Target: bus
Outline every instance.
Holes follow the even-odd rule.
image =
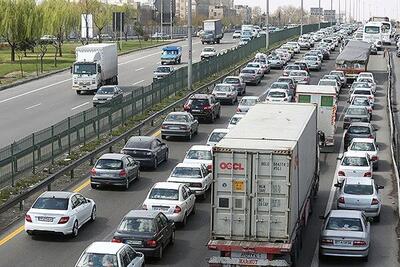
[[[383,26],[382,33],[382,37],[384,45],[385,44],[389,44],[389,46],[391,42],[391,38],[393,34],[393,28],[391,23],[389,17],[374,17],[370,18],[370,21],[377,22],[381,22]]]
[[[363,28],[363,41],[366,42],[375,44],[379,51],[380,50],[382,49],[383,40],[382,37],[383,27],[384,29],[382,22],[376,22],[373,21],[366,23]]]

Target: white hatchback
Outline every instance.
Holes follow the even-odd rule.
[[[205,165],[210,172],[212,169],[212,148],[211,146],[203,145],[193,145],[187,152],[183,161],[185,163],[200,163]]]
[[[39,196],[25,215],[25,231],[30,235],[38,233],[59,233],[67,235],[77,236],[79,230],[86,222],[95,220],[96,216],[96,203],[91,199],[85,198],[79,193],[56,191],[47,191]]]
[[[186,225],[188,215],[195,213],[195,194],[186,185],[181,183],[165,182],[159,182],[154,184],[147,196],[143,204],[143,209],[150,210],[159,211],[163,212],[166,217],[170,220],[177,222],[182,223],[182,225]]]
[[[339,154],[339,158],[342,158],[339,166],[337,176],[338,174],[338,182],[341,183],[345,178],[350,177],[361,177],[372,178],[373,174],[372,164],[369,157],[367,153],[362,151],[349,151],[344,153],[342,157]]]

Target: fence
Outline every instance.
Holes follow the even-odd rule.
[[[187,87],[187,67],[182,67],[171,75],[161,80],[155,82],[145,87],[137,88],[125,96],[121,102],[105,107],[94,107],[77,114],[47,128],[32,134],[5,147],[0,150],[0,186],[10,185],[14,186],[15,178],[19,173],[31,169],[34,174],[38,165],[50,161],[54,163],[55,158],[66,152],[70,152],[73,147],[84,144],[94,138],[100,138],[100,134],[109,131],[118,126],[123,124],[128,117],[140,114],[145,110],[182,89]],[[233,48],[210,60],[193,63],[193,83],[198,82],[239,62],[266,45],[265,38],[256,38],[244,46]],[[283,31],[270,33],[270,45],[298,35],[300,31],[298,27]],[[318,25],[306,25],[303,29],[304,34],[318,29]],[[328,27],[324,23],[323,27]]]

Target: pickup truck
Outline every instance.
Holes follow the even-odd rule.
[[[182,47],[180,46],[165,46],[167,47],[163,47],[162,51],[161,60],[161,64],[177,64],[181,63],[182,49]]]

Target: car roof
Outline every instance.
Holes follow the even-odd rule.
[[[218,133],[219,132],[224,133],[228,133],[229,131],[229,129],[223,128],[217,128],[213,130],[212,133]]]
[[[183,111],[179,111],[175,112],[171,112],[167,115],[187,115],[190,113]]]
[[[260,97],[254,96],[245,96],[241,98],[243,99],[241,100],[246,99],[257,99]]]
[[[190,96],[190,99],[198,98],[199,99],[209,99],[207,98],[211,95],[207,94],[194,94]]]
[[[345,184],[353,184],[368,185],[372,185],[374,180],[363,177],[349,177],[345,179]]]
[[[366,122],[352,122],[349,127],[354,126],[358,126],[371,127],[371,124]]]
[[[375,143],[375,140],[371,138],[354,138],[353,137],[352,142],[356,142],[371,143]]]
[[[105,153],[107,154],[103,154],[99,159],[112,159],[121,160],[122,158],[127,156],[126,154],[116,153]]]
[[[159,188],[170,189],[174,189],[178,190],[181,185],[182,185],[181,183],[167,182],[158,182],[153,185],[153,188]]]
[[[234,118],[235,117],[242,118],[246,115],[244,114],[239,113],[235,114],[231,117]]]
[[[73,192],[61,191],[46,191],[40,195],[40,197],[57,198],[68,198],[72,195],[76,193]]]
[[[127,217],[146,218],[154,218],[160,213],[159,211],[151,210],[145,210],[140,209],[136,210],[131,210],[123,217]]]
[[[205,164],[193,162],[188,163],[182,162],[180,163],[178,163],[175,167],[175,168],[178,167],[186,167],[199,168],[203,165]]]
[[[350,217],[361,218],[362,216],[362,211],[354,210],[331,210],[329,217]]]
[[[211,151],[212,149],[212,147],[205,145],[194,145],[188,150],[204,150]]]
[[[344,153],[344,157],[348,156],[351,157],[365,157],[367,156],[367,152],[363,151],[350,151],[352,150],[348,151]]]
[[[156,138],[152,136],[133,136],[131,137],[130,137],[129,141],[137,141],[149,143],[153,141]]]
[[[277,88],[271,88],[268,93],[270,92],[274,92],[272,91],[277,92],[283,92],[287,93],[287,89]]]
[[[90,245],[89,245],[85,251],[87,252],[85,253],[90,253],[109,254],[117,254],[118,251],[126,245],[123,243],[103,242],[94,242]]]

